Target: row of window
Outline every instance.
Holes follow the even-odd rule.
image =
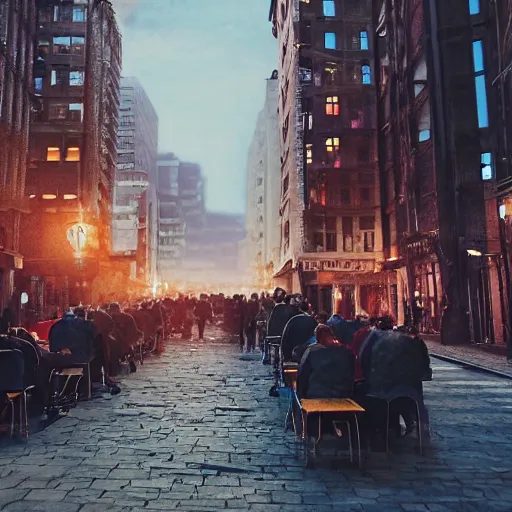
[[[84,70],[64,68],[56,68],[51,70],[50,77],[50,85],[53,87],[66,85],[72,87],[79,87],[84,85],[85,75]],[[44,85],[44,77],[34,77],[34,89],[37,94],[42,94]]]
[[[343,0],[344,8],[344,16],[357,15],[363,15],[367,7],[366,2],[358,0]],[[337,0],[322,0],[322,13],[324,17],[331,18],[342,15],[338,13],[338,9]],[[304,3],[310,4],[312,0],[299,0]],[[286,11],[285,9],[282,16],[285,17]]]
[[[341,168],[340,137],[328,137],[324,139],[323,148],[321,148],[321,157],[323,162],[327,165],[331,164],[335,168]],[[371,156],[371,152],[369,146],[364,144],[355,150],[346,151],[347,164],[356,162],[366,163],[370,162]],[[313,164],[313,144],[309,142],[306,146],[306,164]]]
[[[82,56],[84,55],[85,39],[83,36],[54,36],[52,39],[53,55],[69,55]],[[43,59],[49,53],[50,45],[50,40],[40,40],[38,46],[38,52],[39,58]]]
[[[82,23],[86,21],[86,5],[65,5],[56,5],[52,8],[42,9],[39,12],[39,20],[42,22],[57,22],[78,23]]]
[[[330,187],[327,183],[323,182],[310,189],[310,199],[312,203],[324,206],[337,207],[341,207],[354,206],[354,199],[352,196],[350,188],[344,188]],[[370,205],[372,202],[372,189],[369,187],[361,187],[359,190],[359,196],[358,201],[360,205]]]
[[[46,161],[55,162],[65,161],[70,162],[76,162],[80,161],[80,146],[68,146],[63,149],[63,148],[55,146],[48,146],[46,153]]]
[[[75,194],[65,194],[61,195],[55,194],[42,194],[40,197],[45,200],[54,200],[59,198],[59,197],[65,200],[72,200],[77,199],[78,196]],[[32,194],[28,196],[31,199],[35,199],[38,197],[36,194]]]
[[[365,51],[369,50],[369,38],[367,30],[360,30],[358,36],[353,35],[351,38],[350,45],[349,49]],[[342,49],[340,43],[337,32],[326,31],[324,34],[324,45],[325,49],[331,50],[335,50]]]
[[[370,61],[364,60],[360,62],[346,62],[342,64],[336,63],[326,62],[322,69],[314,74],[311,67],[299,67],[299,74],[301,82],[308,83],[314,82],[315,87],[328,86],[336,86],[345,85],[345,83],[356,84],[361,84],[368,85],[372,83]]]

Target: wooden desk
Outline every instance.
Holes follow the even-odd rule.
[[[339,412],[340,413],[352,413],[365,412],[365,409],[351,399],[303,399],[301,402],[301,407],[306,414]]]

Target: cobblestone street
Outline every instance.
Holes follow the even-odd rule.
[[[122,394],[79,404],[78,408],[45,430],[31,436],[27,442],[0,447],[0,509],[11,511],[47,511],[72,512],[147,510],[210,511],[229,509],[264,511],[432,511],[512,511],[512,425],[510,419],[512,388],[511,382],[433,360],[434,380],[425,389],[434,437],[424,457],[417,456],[412,445],[393,455],[371,454],[365,475],[346,464],[335,469],[320,463],[317,470],[306,470],[295,456],[296,451],[292,433],[283,430],[286,399],[269,398],[270,370],[256,361],[240,361],[236,346],[217,340],[203,343],[171,341],[161,359],[152,359],[121,382]]]

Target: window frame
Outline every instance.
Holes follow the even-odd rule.
[[[328,31],[324,32],[324,49],[329,50],[337,50],[338,46],[337,34],[334,32],[333,32]],[[332,42],[334,46],[329,46]],[[331,41],[331,37],[332,35],[332,39]]]
[[[489,114],[486,75],[485,50],[483,40],[479,39],[472,42],[473,70],[473,78],[475,90],[478,128],[489,128]]]

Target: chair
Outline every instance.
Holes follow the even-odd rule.
[[[389,451],[389,441],[390,411],[392,403],[400,399],[412,401],[416,410],[418,439],[420,453],[423,453],[424,432],[428,429],[428,413],[423,401],[422,382],[425,375],[429,374],[428,369],[429,364],[428,351],[421,340],[410,337],[404,333],[393,331],[381,331],[375,330],[367,339],[361,351],[362,366],[368,390],[366,396],[371,400],[383,402],[386,408],[385,422],[386,451]]]
[[[11,415],[10,438],[14,433],[16,408],[16,403],[18,403],[19,409],[19,433],[28,438],[27,392],[35,387],[33,386],[25,386],[24,380],[25,366],[24,355],[20,350],[14,349],[8,349],[6,350],[0,350],[0,391],[4,396],[4,402],[5,406],[3,412],[10,408]]]
[[[273,348],[273,354],[274,364],[277,365],[278,359],[278,352],[280,348],[281,338],[286,325],[291,318],[298,314],[298,311],[293,307],[287,304],[281,303],[274,306],[269,318],[267,328],[267,334],[264,345],[263,358],[262,360],[263,364],[271,364],[272,356],[270,352],[270,348]]]
[[[57,417],[60,411],[67,412],[72,408],[76,406],[80,397],[79,388],[80,384],[84,375],[84,368],[67,368],[59,370],[55,369],[50,373],[49,382],[50,387],[53,391],[48,405],[46,409],[48,418],[51,420]],[[70,382],[75,379],[74,385],[70,386]]]

